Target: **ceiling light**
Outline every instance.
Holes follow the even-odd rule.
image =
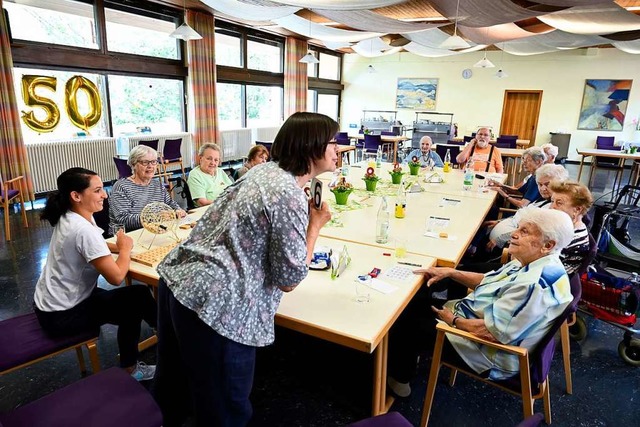
[[[311,64],[318,64],[320,61],[315,57],[311,51],[308,51],[308,53],[302,57],[299,61],[300,63]]]
[[[454,21],[454,34],[446,39],[443,43],[440,44],[439,48],[450,49],[458,49],[469,48],[471,45],[459,36],[457,34],[457,24],[458,18],[459,4],[460,0],[458,0],[456,8],[456,15]]]
[[[372,66],[374,65],[369,64],[367,68],[367,72],[371,74],[376,73],[377,73],[377,70]]]
[[[474,64],[474,67],[479,68],[494,68],[495,66],[491,61],[487,59],[486,55],[486,51],[483,58],[483,59]]]
[[[508,77],[508,74],[504,71],[501,69],[500,69],[495,73],[495,77],[500,78],[504,78]]]
[[[202,36],[186,23],[186,0],[183,0],[183,18],[185,22],[173,31],[170,35],[170,37],[180,39],[185,41],[202,39]]]

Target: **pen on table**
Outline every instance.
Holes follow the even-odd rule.
[[[361,166],[357,165],[353,165],[349,167],[353,168],[361,168]]]
[[[439,217],[434,216],[430,216],[430,219],[443,220],[447,220],[448,222],[449,218]]]
[[[443,198],[443,200],[448,201],[457,202],[461,202],[461,200],[455,199]]]
[[[400,264],[409,266],[422,267],[422,265],[420,264],[405,262],[398,261],[397,263]]]

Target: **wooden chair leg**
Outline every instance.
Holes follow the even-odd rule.
[[[543,394],[543,405],[546,425],[550,425],[552,421],[551,414],[550,391],[549,386],[549,382],[548,377],[543,384],[544,389]]]
[[[94,374],[100,371],[101,370],[97,349],[97,341],[93,341],[87,344],[87,345],[90,361],[92,368]]]
[[[422,417],[420,425],[422,427],[426,427],[428,423],[429,418],[435,392],[440,366],[442,349],[445,335],[444,332],[438,332],[435,343],[434,350],[427,388],[424,403]]]
[[[86,367],[81,346],[76,346],[75,349],[80,369],[82,375],[86,374]]]
[[[520,356],[519,359],[520,372],[521,386],[521,395],[523,407],[524,419],[532,415],[533,415],[534,405],[534,400],[532,396],[531,387],[531,380],[529,370],[529,361],[528,356]]]
[[[570,349],[569,328],[567,322],[564,322],[560,329],[560,334],[562,349],[563,361],[565,373],[566,388],[567,394],[572,394],[572,377],[571,372],[570,353]]]
[[[457,370],[452,368],[450,373],[449,382],[449,386],[452,387],[455,385],[455,381],[457,376]]]
[[[11,240],[10,228],[9,219],[9,209],[8,202],[4,202],[4,212],[5,232],[5,236],[7,241]]]

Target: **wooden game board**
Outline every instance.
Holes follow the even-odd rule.
[[[143,252],[131,255],[131,260],[152,267],[158,264],[174,247],[178,245],[178,242],[173,242],[165,246],[157,247],[153,249]]]

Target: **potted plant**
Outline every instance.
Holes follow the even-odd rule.
[[[377,184],[377,183],[380,179],[375,173],[375,171],[373,167],[368,167],[363,179],[365,182],[367,192],[368,191],[375,191]]]
[[[346,182],[346,178],[342,176],[341,180],[330,190],[334,193],[337,205],[347,205],[348,198],[352,191],[353,191],[353,187],[351,183]]]
[[[402,177],[403,173],[401,165],[397,163],[394,163],[392,171],[389,172],[391,176],[392,183],[395,184],[401,184],[402,181]]]
[[[410,175],[418,175],[421,165],[421,164],[417,156],[413,156],[411,160],[408,164],[410,171]]]

